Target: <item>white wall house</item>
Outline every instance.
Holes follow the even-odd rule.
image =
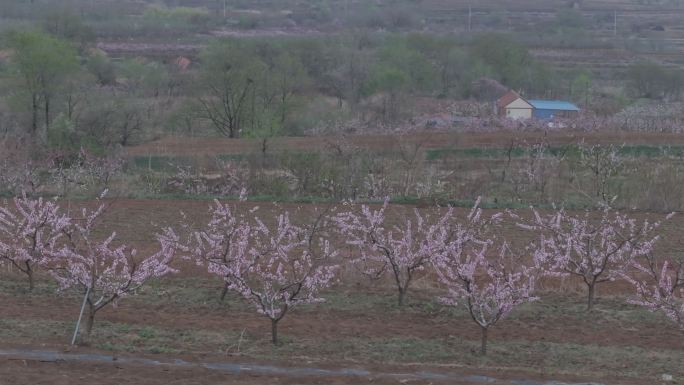
[[[521,120],[534,118],[542,120],[552,120],[555,118],[571,118],[577,116],[581,110],[577,106],[567,101],[549,100],[526,100],[514,91],[510,91],[500,98],[496,102],[498,116],[515,120]]]
[[[522,98],[518,98],[504,107],[505,111],[505,117],[513,119],[528,119],[532,118],[533,114],[534,107]]]
[[[499,116],[517,120],[530,119],[533,117],[534,106],[529,103],[514,91],[510,91],[502,96],[496,103]]]

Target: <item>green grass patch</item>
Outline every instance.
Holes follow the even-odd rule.
[[[463,149],[451,148],[444,148],[430,149],[426,151],[426,160],[433,161],[449,157],[464,158],[503,159],[510,157],[513,158],[527,157],[530,153],[528,149],[521,147],[516,147],[511,149],[505,148],[483,148],[467,148]],[[679,157],[684,156],[684,146],[664,146],[642,145],[627,145],[620,148],[619,154],[626,157],[638,158],[641,157],[656,158],[663,157]],[[557,155],[565,153],[570,156],[577,156],[579,153],[576,145],[568,146],[551,146],[546,151],[546,155]]]

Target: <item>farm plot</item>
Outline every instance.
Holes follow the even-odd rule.
[[[432,274],[420,274],[404,308],[398,307],[391,281],[369,281],[351,266],[344,272],[338,284],[320,293],[327,302],[301,306],[281,321],[281,345],[271,345],[267,318],[254,313],[252,307],[231,293],[221,302],[222,282],[188,261],[178,260],[181,273],[153,281],[116,307],[103,309],[87,346],[78,347],[78,352],[103,352],[123,357],[130,355],[170,360],[178,357],[195,362],[262,362],[283,366],[352,367],[388,372],[427,371],[484,374],[503,379],[601,380],[607,383],[655,383],[663,374],[684,377],[680,364],[684,356],[684,339],[678,329],[666,318],[624,301],[633,291],[624,281],[609,283],[599,289],[595,312],[586,313],[583,286],[571,279],[559,281],[551,279],[541,283],[540,300],[519,307],[504,321],[491,329],[489,354],[483,357],[478,353],[479,331],[465,310],[445,308],[436,298],[443,292]],[[42,274],[34,291],[27,294],[23,278],[10,272],[3,272],[0,287],[0,337],[2,348],[61,349],[68,344],[82,298],[75,294],[57,295],[55,284]],[[139,201],[119,200],[112,205],[104,218],[103,227],[141,248],[151,247],[156,225],[174,225],[180,210],[188,214],[190,224],[206,222],[208,202],[192,201]],[[30,363],[26,364],[37,371],[20,373],[16,361],[0,361],[0,373],[5,378],[38,382],[54,372],[91,381],[94,372],[123,380],[135,374],[159,378],[202,376],[209,383],[229,383],[236,379],[197,369],[170,369],[162,371],[123,364],[124,371],[113,369],[118,366]],[[660,253],[676,253],[682,249],[678,231],[684,218],[675,217],[664,225]],[[311,217],[313,205],[297,206],[260,204],[265,213],[286,209],[296,213],[295,221]],[[390,206],[392,223],[398,223],[413,208],[404,206]],[[239,377],[249,383],[288,383],[283,379],[265,377]],[[523,231],[511,226],[506,232],[511,241],[524,240]],[[663,215],[640,213],[636,217],[658,219]],[[246,202],[237,205],[245,210],[255,204]],[[322,383],[314,379],[303,379],[301,383]],[[72,209],[82,204],[74,201]]]

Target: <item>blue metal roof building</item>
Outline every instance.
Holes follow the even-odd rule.
[[[581,110],[577,106],[569,102],[563,101],[535,100],[527,100],[534,107],[533,116],[538,119],[552,119],[556,117],[566,117],[577,113]]]

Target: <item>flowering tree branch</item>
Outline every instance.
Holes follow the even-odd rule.
[[[170,265],[177,249],[178,237],[171,229],[166,229],[156,236],[159,247],[158,251],[146,257],[139,258],[137,250],[122,244],[116,244],[116,233],[113,233],[103,240],[95,236],[97,223],[104,210],[104,204],[95,210],[83,209],[81,220],[74,220],[72,226],[66,231],[68,242],[60,249],[52,253],[51,257],[55,265],[49,270],[59,284],[60,291],[75,287],[87,294],[86,301],[89,309],[86,327],[86,336],[91,334],[95,316],[97,312],[110,304],[116,305],[118,300],[132,294],[150,279],[176,272]]]
[[[488,330],[512,311],[516,307],[524,303],[537,300],[532,294],[535,287],[536,278],[541,271],[535,260],[533,265],[521,258],[514,256],[507,242],[496,238],[491,229],[500,223],[502,215],[496,214],[489,218],[484,218],[482,210],[476,205],[465,220],[455,224],[448,233],[442,233],[443,251],[437,254],[434,263],[439,280],[447,289],[447,294],[440,300],[445,304],[453,307],[464,305],[472,319],[481,328],[481,354],[486,355]],[[489,256],[487,251],[499,241],[499,252],[493,256]]]
[[[13,199],[13,207],[0,207],[0,262],[9,263],[27,276],[30,290],[34,288],[34,275],[36,266],[45,263],[51,250],[57,247],[65,229],[71,224],[69,218],[60,213],[60,208],[55,202],[45,200],[41,198],[35,199],[28,198],[24,195]]]
[[[327,262],[337,254],[327,239],[319,238],[316,242],[312,240],[315,234],[292,224],[288,212],[281,214],[277,217],[275,226],[268,226],[257,217],[249,218],[235,215],[231,208],[216,201],[210,211],[212,218],[205,229],[195,234],[193,245],[190,248],[198,261],[207,265],[209,272],[217,275],[225,280],[227,288],[239,294],[256,308],[257,312],[271,319],[273,344],[278,344],[277,324],[293,308],[301,304],[320,302],[324,300],[318,296],[319,291],[331,285],[339,266]],[[316,254],[313,250],[314,243],[318,244]]]
[[[414,210],[415,219],[406,219],[403,226],[391,226],[387,223],[385,213],[390,201],[386,199],[382,207],[375,211],[365,204],[361,208],[361,215],[349,211],[338,215],[335,220],[343,236],[347,239],[346,243],[358,249],[360,256],[352,261],[363,266],[364,273],[374,278],[378,278],[390,271],[398,291],[398,306],[404,306],[406,294],[416,273],[423,270],[431,262],[434,255],[436,246],[434,242],[438,234],[446,228],[453,213],[452,207],[433,224],[429,224],[427,220],[420,214],[418,210]]]
[[[644,221],[641,225],[634,219],[606,208],[598,220],[591,220],[588,212],[583,215],[571,215],[563,209],[545,217],[533,209],[534,218],[532,224],[520,224],[521,227],[541,233],[535,252],[536,258],[545,261],[549,266],[549,271],[558,276],[578,276],[587,287],[587,310],[593,310],[596,285],[621,278],[636,258],[644,256],[650,253],[659,237],[653,234],[660,224]]]
[[[625,279],[635,287],[637,296],[629,302],[643,306],[652,311],[663,313],[678,325],[680,329],[684,330],[684,260],[676,259],[660,261],[652,254],[648,254],[642,258],[633,262],[634,271],[624,275]]]

